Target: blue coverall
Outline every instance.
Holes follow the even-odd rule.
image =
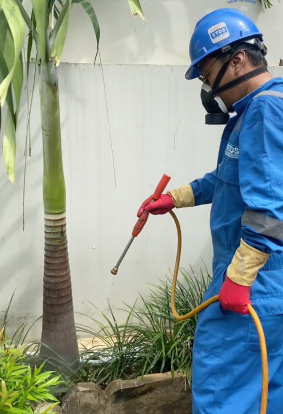
[[[283,93],[283,78],[274,78],[246,97],[234,104],[235,116],[230,119],[222,135],[216,170],[191,183],[196,205],[212,203],[210,224],[214,251],[212,281],[206,294],[204,300],[218,294],[225,278],[227,268],[230,264],[241,238],[249,245],[270,255],[266,265],[260,270],[251,290],[251,302],[261,320],[267,343],[269,372],[269,393],[267,414],[283,414],[283,99],[273,96],[255,96],[264,91],[277,91]],[[193,351],[193,414],[258,414],[260,408],[261,386],[261,363],[258,337],[253,321],[249,315],[244,316],[222,309],[218,302],[201,312],[198,320]]]

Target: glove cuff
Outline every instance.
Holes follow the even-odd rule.
[[[195,205],[195,201],[193,191],[191,185],[187,184],[177,189],[173,190],[167,192],[167,194],[171,196],[175,205],[177,208],[190,207],[194,207]]]
[[[257,275],[259,270],[265,265],[269,257],[269,254],[264,253],[252,247],[246,243],[241,239],[241,243],[239,248],[237,249],[230,265],[227,271],[227,275],[229,279],[241,286],[252,286],[253,283]]]

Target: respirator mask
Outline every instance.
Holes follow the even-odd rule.
[[[228,68],[230,60],[240,51],[248,50],[254,48],[259,49],[265,57],[267,50],[263,43],[259,39],[255,38],[246,41],[239,45],[232,47],[229,45],[222,49],[221,48],[220,54],[215,61],[219,59],[223,53],[229,51],[229,57],[227,63],[226,61],[219,71],[212,87],[211,87],[204,82],[201,91],[201,101],[207,113],[205,117],[205,123],[211,125],[216,125],[227,124],[229,120],[229,112],[233,112],[233,108],[227,108],[224,102],[219,96],[222,93],[250,79],[268,71],[266,66],[259,67],[232,81],[225,84],[220,87],[219,86]],[[202,77],[200,77],[201,81]]]
[[[201,90],[201,98],[202,104],[207,112],[205,119],[205,123],[210,125],[214,125],[227,124],[229,120],[229,112],[227,108],[222,99],[218,96],[214,96],[211,87],[204,83]]]

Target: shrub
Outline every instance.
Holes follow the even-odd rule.
[[[35,406],[41,402],[51,401],[55,403],[44,413],[47,414],[54,407],[58,404],[57,399],[50,393],[50,389],[55,386],[59,385],[61,381],[59,376],[54,376],[52,372],[42,372],[44,364],[37,368],[32,369],[29,365],[24,364],[24,357],[23,347],[16,349],[8,348],[0,349],[0,414],[14,413],[15,414],[27,414],[34,413]]]

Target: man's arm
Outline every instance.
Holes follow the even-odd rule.
[[[245,206],[245,211],[242,218],[242,240],[249,246],[258,251],[269,255],[275,252],[283,252],[283,134],[282,103],[281,99],[272,97],[264,100],[260,104],[261,109],[258,115],[258,121],[251,127],[242,132],[240,144],[239,171],[240,190]]]
[[[245,209],[242,219],[242,236],[241,245],[237,250],[227,271],[227,278],[219,295],[222,306],[240,313],[247,313],[247,307],[250,289],[259,271],[265,264],[272,253],[277,252],[283,252],[283,134],[282,102],[276,97],[263,99],[258,103],[253,117],[254,123],[242,132],[240,138],[239,173],[240,190],[245,205]],[[245,287],[245,297],[239,293]]]
[[[253,126],[250,130],[244,131],[242,138],[242,147],[240,151],[240,188],[242,196],[246,206],[242,219],[242,236],[244,241],[255,248],[263,252],[270,254],[274,252],[283,252],[283,120],[276,116],[276,108],[270,108],[271,104],[266,103],[266,112],[271,118],[265,118]]]

